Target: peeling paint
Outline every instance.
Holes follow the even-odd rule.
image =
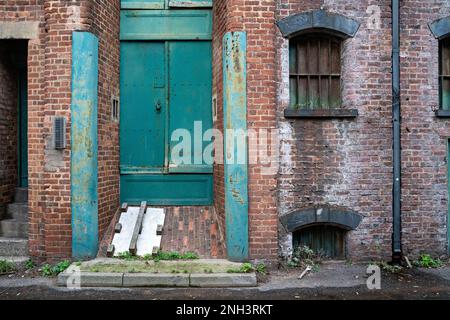
[[[225,213],[227,253],[228,259],[235,261],[245,261],[248,257],[248,170],[248,159],[245,159],[245,163],[239,163],[238,158],[239,153],[234,142],[234,134],[226,134],[225,145],[225,151],[226,157],[224,166],[225,186]],[[242,131],[242,134],[247,135],[247,108],[246,85],[246,36],[245,32],[233,32],[225,34],[223,41],[224,107],[224,128],[235,130],[232,132]],[[239,147],[247,150],[247,140],[244,138],[243,145]]]
[[[72,48],[72,89],[71,122],[71,197],[72,219],[72,255],[76,258],[88,258],[95,257],[98,249],[98,160],[97,153],[98,149],[97,126],[98,90],[98,39],[89,32],[74,32]]]

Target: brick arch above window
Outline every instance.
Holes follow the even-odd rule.
[[[290,38],[307,33],[318,32],[325,33],[329,33],[344,39],[354,37],[359,28],[360,24],[358,21],[348,18],[342,15],[328,12],[324,10],[315,10],[291,15],[277,22],[278,27],[285,38]]]
[[[353,230],[358,227],[363,218],[360,214],[344,208],[334,208],[325,206],[325,207],[306,208],[289,213],[281,217],[280,220],[282,224],[289,233],[307,227],[317,225],[332,225],[347,230]]]
[[[429,23],[429,27],[434,36],[438,39],[442,39],[450,36],[450,16],[446,16],[448,17],[441,18]]]

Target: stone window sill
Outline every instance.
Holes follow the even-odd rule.
[[[307,118],[318,119],[341,118],[354,118],[358,116],[358,109],[315,109],[317,110],[309,109],[285,109],[284,114],[285,118]]]
[[[435,112],[436,116],[437,117],[446,118],[450,118],[450,110],[438,110]]]

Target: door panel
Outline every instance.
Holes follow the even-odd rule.
[[[166,99],[165,60],[165,42],[122,42],[121,47],[121,130],[120,134],[121,156],[121,173],[138,173],[163,172],[165,161],[165,147]]]
[[[169,83],[170,91],[169,96],[170,106],[169,129],[169,139],[173,133],[180,129],[190,133],[190,150],[185,150],[181,157],[177,159],[179,148],[175,149],[178,152],[173,152],[180,140],[173,141],[170,138],[169,167],[169,172],[188,173],[203,173],[212,172],[212,164],[206,164],[203,158],[203,149],[212,142],[203,142],[203,133],[212,127],[212,113],[211,104],[212,87],[211,42],[201,41],[178,41],[169,43]],[[182,158],[188,160],[181,163]]]
[[[134,204],[144,201],[154,205],[210,205],[213,200],[213,186],[212,165],[206,165],[202,160],[203,148],[212,142],[202,143],[203,132],[212,127],[211,93],[212,89],[211,41],[166,41],[162,42],[140,41],[121,41],[121,122],[120,126],[121,164],[121,201]],[[188,133],[189,145],[186,151],[189,159],[185,165],[177,165],[170,156],[171,150],[178,142],[170,143],[172,133],[179,128]],[[198,149],[196,154],[193,153],[195,140],[194,127],[198,120]]]

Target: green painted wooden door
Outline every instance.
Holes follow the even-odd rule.
[[[203,156],[203,150],[207,143],[202,141],[203,133],[212,127],[211,100],[211,41],[123,41],[121,47],[121,202],[138,203],[145,200],[152,204],[163,205],[203,205],[212,203],[212,166],[205,163]],[[181,146],[186,146],[174,156],[176,150]],[[200,148],[195,148],[195,143],[199,144]],[[200,133],[195,136],[195,130]]]
[[[190,148],[187,148],[188,154],[180,155],[174,149],[179,144],[181,139],[170,139],[169,166],[169,172],[200,173],[212,173],[212,167],[203,156],[203,151],[210,142],[203,140],[204,132],[212,127],[211,101],[212,97],[211,77],[212,71],[211,42],[202,41],[179,41],[169,43],[169,83],[170,89],[169,100],[170,106],[169,137],[177,138],[176,130],[186,130],[190,137]]]
[[[122,172],[134,172],[138,173],[163,172],[165,163],[165,119],[167,111],[166,104],[165,53],[165,42],[123,42],[121,46],[121,99],[122,103],[121,124],[121,164]]]

